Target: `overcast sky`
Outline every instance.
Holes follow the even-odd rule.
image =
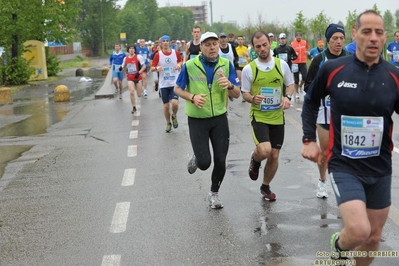
[[[341,21],[345,23],[348,12],[356,10],[358,14],[367,9],[371,9],[376,2],[378,9],[382,11],[382,15],[388,9],[394,14],[395,10],[399,8],[399,0],[335,0],[331,1],[317,0],[295,0],[289,1],[285,0],[212,0],[213,12],[213,22],[221,22],[236,21],[241,27],[247,20],[250,14],[252,23],[256,23],[258,14],[261,14],[263,19],[268,22],[276,22],[287,25],[295,19],[297,13],[302,10],[303,15],[307,18],[313,18],[322,11],[335,22]],[[157,0],[159,7],[165,7],[168,3],[170,6],[179,5],[186,6],[195,5],[199,5],[203,2],[207,3],[208,11],[208,23],[210,23],[211,13],[209,4],[210,0],[205,1],[201,0]],[[127,0],[120,0],[119,4],[123,6]]]

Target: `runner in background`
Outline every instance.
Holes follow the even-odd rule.
[[[147,97],[147,73],[149,70],[149,61],[150,51],[148,47],[146,46],[145,39],[140,39],[139,42],[139,46],[137,46],[136,50],[136,54],[138,54],[142,56],[144,58],[146,67],[145,71],[144,71],[141,73],[142,77],[143,93],[144,97]]]
[[[122,70],[122,66],[123,60],[126,56],[126,55],[122,50],[121,52],[121,47],[120,43],[115,43],[115,50],[110,54],[109,63],[109,67],[112,71],[112,75],[113,83],[115,87],[115,93],[116,95],[119,91],[119,98],[122,99],[122,94],[123,86],[122,82],[124,77],[124,74]]]
[[[306,40],[302,40],[302,33],[298,31],[295,35],[295,40],[291,42],[291,46],[293,47],[297,54],[298,58],[295,60],[293,60],[292,69],[293,74],[294,72],[294,78],[295,86],[294,84],[295,92],[296,96],[295,97],[296,99],[300,99],[300,89],[304,84],[306,79],[307,71],[307,57],[308,51],[310,47]],[[301,74],[301,81],[299,81],[299,74]]]
[[[186,48],[187,47],[183,61],[183,64],[189,60],[200,54],[200,46],[201,28],[198,26],[194,26],[192,30],[192,32],[193,40],[192,40],[186,44]]]

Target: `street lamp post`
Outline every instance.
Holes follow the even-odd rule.
[[[102,44],[102,56],[106,55],[105,54],[105,50],[104,35],[104,30],[103,15],[102,4],[102,0],[100,0],[100,4],[101,16],[101,28]]]

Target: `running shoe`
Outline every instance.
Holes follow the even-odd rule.
[[[172,115],[171,117],[172,119],[173,128],[177,128],[178,126],[178,124],[177,117]]]
[[[333,260],[348,260],[349,258],[345,256],[341,256],[341,254],[342,250],[338,249],[336,244],[340,235],[340,232],[336,232],[331,236],[330,245],[331,249],[330,258]]]
[[[249,175],[250,178],[255,181],[256,180],[258,179],[259,173],[259,169],[261,165],[261,163],[260,162],[256,162],[253,157],[253,152],[252,152],[248,171]]]
[[[218,196],[218,192],[209,192],[209,198],[208,196],[209,202],[210,207],[214,209],[218,209],[223,208],[223,205],[221,201],[219,200]]]
[[[235,99],[231,96],[228,96],[228,99],[233,102],[234,100]]]
[[[144,88],[143,93],[143,94],[145,98],[149,95],[147,95],[147,90],[145,89]]]
[[[158,84],[155,84],[155,91],[158,91]]]
[[[166,130],[166,134],[167,133],[171,132],[172,128],[172,124],[170,123],[168,123],[165,132]]]
[[[122,93],[119,93],[119,99],[122,99]]]
[[[135,106],[134,106],[131,113],[133,114],[137,111]]]
[[[318,186],[317,197],[320,198],[328,198],[327,187],[327,183],[325,180],[324,182],[319,180],[318,182]]]
[[[275,201],[276,199],[276,194],[274,193],[269,189],[264,189],[261,185],[260,191],[262,195],[263,195],[265,199],[271,201]]]
[[[189,160],[187,166],[188,172],[191,174],[195,173],[196,169],[197,171],[196,158],[194,153],[191,158]]]

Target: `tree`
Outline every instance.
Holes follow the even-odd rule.
[[[388,33],[392,33],[393,32],[394,22],[394,17],[392,13],[388,10],[387,9],[384,13],[383,17],[385,28]]]
[[[314,37],[318,39],[322,39],[322,36],[324,36],[324,34],[328,25],[331,23],[331,19],[327,17],[324,13],[324,11],[322,11],[314,18],[310,20],[309,24],[311,32],[312,32]]]
[[[305,35],[306,35],[307,29],[306,22],[306,18],[303,16],[302,11],[303,13],[302,9],[300,12],[296,14],[296,17],[291,26],[294,33],[295,32],[300,32]]]
[[[0,46],[4,46],[8,52],[11,52],[11,57],[7,63],[8,67],[14,68],[17,72],[18,68],[26,66],[26,63],[20,58],[24,51],[23,43],[29,40],[48,41],[53,41],[65,43],[69,42],[75,34],[73,25],[79,11],[81,0],[69,0],[65,2],[62,0],[55,0],[29,1],[15,0],[11,1],[5,0],[0,0],[1,11],[0,16],[0,31],[2,35],[0,42]],[[18,84],[18,78],[14,78],[13,83]],[[21,77],[20,80],[26,80],[26,77]],[[8,78],[3,76],[3,80]]]
[[[84,47],[89,50],[93,56],[99,56],[101,49],[102,51],[103,39],[104,36],[104,47],[113,46],[114,42],[119,41],[120,27],[115,19],[119,10],[116,4],[117,0],[84,0],[81,6],[81,10],[76,28],[80,31],[80,35]]]
[[[372,10],[373,10],[379,14],[381,15],[381,11],[379,10],[376,4],[374,4]]]
[[[395,16],[396,24],[395,22],[396,28],[397,29],[399,29],[399,10],[398,8],[395,12]]]
[[[346,35],[346,38],[352,40],[351,38],[352,30],[355,25],[356,21],[358,15],[356,10],[352,11],[354,12],[348,11],[348,16],[346,18],[346,22],[345,31],[349,33],[349,34]]]

